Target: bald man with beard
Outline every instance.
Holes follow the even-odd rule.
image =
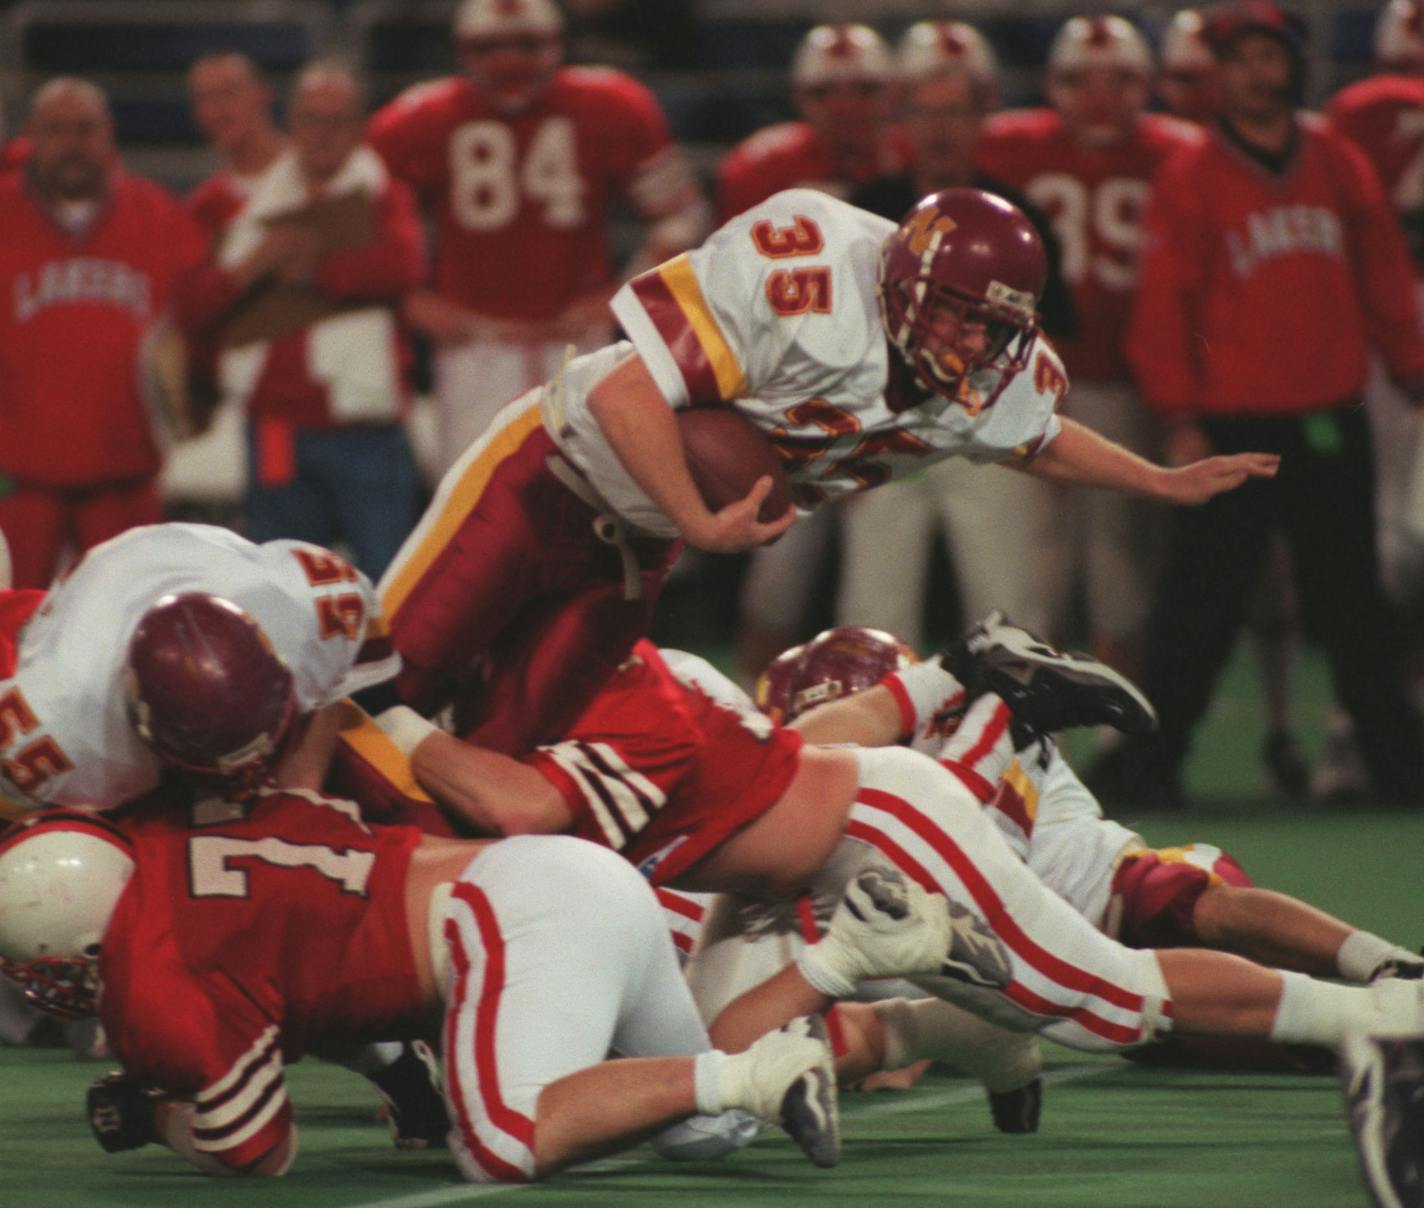
[[[26,131],[31,148],[23,172],[0,177],[0,296],[7,300],[0,308],[0,527],[11,549],[16,587],[44,587],[56,571],[66,548],[78,553],[133,526],[158,521],[161,509],[156,481],[162,458],[140,392],[135,365],[144,334],[165,304],[178,276],[204,256],[203,237],[175,199],[157,184],[127,174],[120,163],[108,101],[101,89],[86,80],[61,76],[35,94]]]

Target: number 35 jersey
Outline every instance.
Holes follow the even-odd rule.
[[[987,407],[976,404],[1000,384],[996,373],[979,374],[967,384],[963,401],[928,394],[915,385],[888,346],[880,318],[877,283],[882,242],[897,229],[893,223],[813,190],[781,192],[722,226],[702,246],[632,280],[615,297],[612,307],[664,397],[673,408],[729,403],[766,433],[783,459],[799,506],[807,511],[826,499],[870,488],[955,454],[986,463],[1035,451],[1058,433],[1055,409],[1068,384],[1060,360],[1040,336],[1027,367]],[[661,536],[674,535],[667,522],[601,443],[596,421],[588,413],[576,361],[565,393],[566,437],[555,437],[623,517]]]
[[[127,645],[142,615],[162,597],[173,592],[204,591],[227,598],[253,615],[291,670],[300,707],[311,711],[395,674],[399,667],[373,587],[364,575],[322,547],[294,541],[274,541],[259,546],[219,527],[176,523],[137,528],[90,550],[65,579],[55,585],[19,634],[14,675],[0,681],[0,794],[41,803],[113,807],[156,786],[160,766],[128,720],[125,674]]]
[[[534,321],[552,318],[575,297],[613,280],[608,214],[615,203],[629,200],[642,214],[661,217],[695,189],[691,172],[674,143],[653,93],[631,78],[611,69],[565,68],[556,73],[545,95],[526,112],[506,118],[489,104],[470,80],[454,78],[419,86],[397,98],[373,117],[368,136],[394,173],[413,187],[433,216],[436,230],[435,285],[439,292],[478,312],[504,319]]]

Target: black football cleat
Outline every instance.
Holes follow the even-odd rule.
[[[1018,1088],[1003,1092],[987,1092],[993,1123],[998,1131],[1013,1134],[1025,1134],[1038,1132],[1043,1102],[1043,1082],[1041,1076]]]
[[[1151,703],[1129,680],[1093,656],[1078,652],[1062,652],[1027,630],[1012,625],[997,609],[940,654],[941,662],[962,683],[969,698],[992,692],[1004,700],[1017,717],[1044,734],[1071,728],[1106,724],[1130,734],[1147,734],[1157,727],[1157,715]]]
[[[447,1144],[447,1135],[451,1126],[443,1094],[439,1059],[424,1041],[416,1040],[405,1044],[399,1058],[386,1068],[368,1076],[383,1100],[387,1120],[395,1147],[403,1149],[444,1148]]]
[[[1376,1208],[1420,1208],[1424,1203],[1424,1040],[1386,1039],[1353,1034],[1342,1042],[1339,1053],[1342,1084],[1352,1133],[1364,1180]]]

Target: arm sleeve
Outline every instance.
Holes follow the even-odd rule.
[[[284,1141],[292,1130],[292,1110],[285,1083],[276,1025],[271,1025],[218,1077],[208,1082],[195,1096],[192,1137],[195,1150],[237,1171],[255,1165]]]
[[[1154,181],[1144,224],[1144,239],[1138,285],[1128,329],[1127,356],[1146,403],[1165,420],[1189,418],[1200,395],[1202,381],[1193,338],[1203,285],[1203,267],[1206,250],[1202,217],[1191,201],[1195,195],[1185,159],[1173,156]]]
[[[1396,381],[1424,382],[1424,338],[1415,290],[1412,260],[1396,214],[1387,201],[1372,163],[1354,144],[1340,138],[1332,144],[1347,197],[1346,210],[1349,240],[1354,256],[1354,271],[1370,344],[1380,354]]]
[[[322,259],[316,272],[316,284],[327,294],[340,297],[396,298],[419,284],[425,273],[422,233],[413,193],[407,184],[398,179],[390,179],[379,203],[377,237],[368,246],[330,254]]]
[[[392,174],[405,182],[424,199],[428,200],[433,192],[441,186],[445,178],[445,155],[437,125],[426,111],[423,102],[428,93],[421,87],[396,98],[373,115],[367,127],[367,140],[382,158]]]

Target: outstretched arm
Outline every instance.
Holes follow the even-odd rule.
[[[1223,492],[1237,488],[1249,478],[1274,477],[1279,465],[1279,455],[1256,453],[1206,457],[1184,465],[1169,467],[1155,464],[1070,419],[1064,418],[1060,434],[1031,460],[1017,466],[1038,477],[1108,488],[1166,503],[1198,505]]]

